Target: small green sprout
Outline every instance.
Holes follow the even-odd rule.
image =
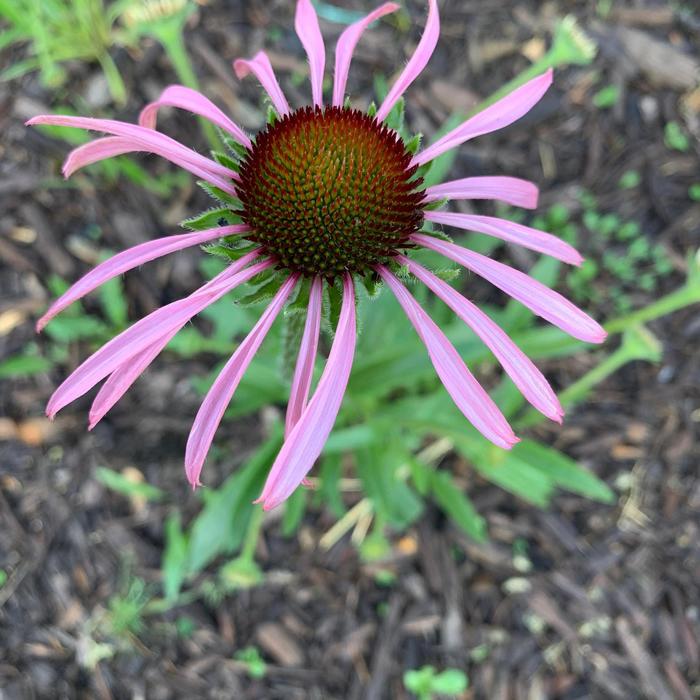
[[[267,665],[263,659],[258,649],[254,646],[250,646],[236,652],[234,656],[235,659],[245,664],[246,671],[251,678],[258,679],[264,678],[267,672]]]
[[[621,177],[618,184],[621,189],[632,189],[638,186],[641,182],[641,176],[639,172],[635,170],[627,170]]]
[[[664,131],[664,141],[666,146],[670,149],[685,152],[689,150],[690,146],[690,142],[688,138],[682,130],[680,125],[675,121],[671,121],[666,124]]]
[[[609,85],[600,89],[593,97],[593,105],[600,109],[605,109],[613,107],[618,101],[620,97],[620,90],[618,86],[614,85]]]
[[[405,672],[403,678],[404,685],[407,690],[417,696],[419,700],[430,700],[437,695],[456,696],[464,692],[468,686],[468,677],[464,672],[458,669],[450,669],[437,673],[433,666],[427,665],[419,669]]]

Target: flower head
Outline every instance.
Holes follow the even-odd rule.
[[[29,124],[54,124],[94,130],[108,134],[74,150],[63,165],[66,176],[90,163],[124,153],[146,151],[164,157],[240,203],[234,212],[240,223],[155,239],[118,254],[90,271],[54,303],[38,323],[39,330],[60,311],[111,278],[166,254],[218,239],[245,241],[244,254],[202,288],[151,313],[99,349],[73,372],[53,394],[46,409],[49,417],[106,378],[90,410],[90,427],[95,426],[189,319],[236,287],[267,271],[280,276],[276,293],[252,330],[237,348],[211,387],[195,418],[187,444],[185,462],[188,480],[196,486],[218,425],[245,372],[272,325],[304,279],[308,287],[308,309],[287,411],[285,441],[272,467],[260,499],[266,509],[281,503],[300,485],[321,452],[338,414],[353,362],[356,338],[356,283],[369,275],[382,280],[398,301],[425,346],[439,378],[465,416],[493,443],[507,450],[518,441],[506,419],[440,329],[402,283],[396,271],[401,267],[435,293],[484,341],[529,402],[550,419],[560,422],[564,412],[544,376],[489,316],[409,255],[412,248],[432,249],[494,284],[537,314],[581,340],[600,343],[606,335],[601,326],[561,296],[520,271],[421,230],[425,222],[483,233],[579,265],[582,259],[572,247],[550,234],[502,219],[434,210],[439,200],[494,199],[531,209],[537,205],[537,188],[529,182],[509,177],[469,177],[425,188],[419,171],[440,155],[474,137],[504,128],[529,112],[552,83],[551,71],[540,75],[415,154],[385,120],[430,59],[440,34],[437,0],[430,0],[426,26],[418,47],[375,113],[360,112],[344,105],[348,73],[354,48],[371,23],[399,7],[390,1],[346,29],[337,43],[332,104],[324,105],[323,84],[327,55],[311,0],[297,0],[295,28],[309,58],[312,105],[292,110],[264,53],[233,63],[239,79],[253,73],[266,91],[277,114],[264,131],[251,138],[202,94],[182,86],[171,86],[141,113],[138,125],[109,120],[47,115],[34,118]],[[168,105],[208,119],[235,140],[240,157],[236,166],[207,158],[156,130],[157,111]],[[313,393],[311,386],[320,333],[324,287],[336,285],[342,295],[340,314],[326,366]]]

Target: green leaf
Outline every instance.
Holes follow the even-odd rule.
[[[603,503],[613,503],[616,499],[614,492],[594,474],[560,452],[554,449],[531,440],[525,439],[514,447],[511,453],[514,458],[521,460],[544,474],[551,479],[559,486],[564,489]]]
[[[342,498],[340,487],[340,480],[342,473],[342,457],[340,454],[326,455],[321,463],[319,474],[319,487],[316,493],[316,497],[315,502],[325,505],[332,513],[337,518],[342,517],[346,511]]]
[[[307,490],[299,486],[285,502],[285,509],[281,528],[283,537],[290,538],[297,530],[302,520],[306,510],[307,498]]]
[[[46,328],[47,335],[57,342],[64,343],[69,343],[81,340],[101,339],[112,334],[104,323],[95,317],[85,315],[74,317],[69,317],[64,315],[55,318],[50,321]]]
[[[119,493],[129,497],[135,497],[158,501],[164,498],[164,492],[158,488],[148,483],[133,481],[122,474],[113,470],[102,467],[98,467],[95,472],[95,478],[108,488]]]
[[[457,695],[466,691],[468,684],[468,678],[465,673],[457,669],[448,669],[436,675],[432,680],[431,688],[433,693],[444,695]]]
[[[51,369],[52,363],[49,359],[36,355],[17,355],[0,362],[0,379],[18,378],[27,377],[45,372]]]
[[[206,230],[220,226],[229,225],[240,224],[243,220],[228,207],[216,207],[208,210],[202,213],[181,222],[180,226],[187,229],[194,231]]]
[[[377,444],[380,438],[375,432],[370,425],[364,424],[332,431],[324,447],[323,453],[327,455],[334,454],[341,454],[362,448],[367,448]]]
[[[113,326],[119,329],[123,328],[127,325],[128,319],[128,303],[124,291],[122,279],[118,276],[102,284],[99,289],[99,293],[101,305],[106,317]]]
[[[166,521],[164,529],[165,543],[161,566],[163,581],[163,589],[166,600],[171,602],[177,599],[183,583],[187,574],[188,540],[186,535],[181,528],[180,517],[178,513],[172,513]]]
[[[197,181],[197,184],[211,197],[225,206],[232,209],[239,209],[241,206],[240,200],[234,196],[223,191],[223,190],[216,186],[204,181]]]
[[[252,513],[252,502],[259,494],[268,471],[282,443],[282,431],[278,427],[274,433],[250,459],[217,490],[203,491],[205,502],[204,509],[197,517],[192,525],[189,538],[188,573],[193,574],[198,572],[216,557],[222,554],[230,554],[240,547]]]
[[[405,451],[395,444],[390,443],[382,451],[366,449],[358,451],[356,458],[356,468],[367,496],[371,500],[378,515],[386,520],[398,529],[403,529],[416,520],[423,511],[423,502],[408,485],[397,476],[397,469],[405,464]]]
[[[460,528],[476,541],[483,542],[487,537],[487,530],[486,521],[478,514],[471,501],[460,489],[449,474],[443,471],[434,471],[430,482],[430,486],[433,497],[445,514]]]

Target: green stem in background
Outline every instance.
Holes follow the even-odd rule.
[[[183,38],[184,23],[178,22],[166,22],[153,30],[153,35],[163,47],[180,82],[187,87],[199,91],[199,82],[189,57]],[[214,125],[207,120],[199,118],[199,122],[211,149],[220,150],[222,146],[218,133]]]
[[[574,17],[570,15],[558,22],[554,31],[552,45],[547,53],[531,65],[512,80],[501,87],[476,108],[472,113],[477,113],[496,102],[530,80],[550,69],[563,68],[572,65],[589,65],[595,57],[597,48],[593,41],[580,29]]]
[[[127,100],[127,92],[121,74],[110,54],[106,52],[98,58],[108,85],[109,90],[115,102],[121,105],[125,104]]]
[[[179,2],[173,2],[168,6],[155,2],[131,3],[119,13],[126,28],[129,36],[151,36],[162,45],[171,63],[180,83],[199,92],[199,83],[184,42],[183,35],[186,24],[197,8],[194,2],[183,0]],[[212,150],[221,150],[222,144],[216,129],[209,121],[200,118],[199,122]]]
[[[256,548],[264,518],[264,512],[262,507],[256,506],[252,508],[252,512],[248,527],[239,557],[241,559],[253,562]]]
[[[611,334],[622,332],[633,326],[652,321],[660,317],[681,309],[700,301],[700,285],[696,282],[690,282],[681,288],[665,296],[648,306],[604,324],[604,328]]]
[[[628,363],[636,360],[658,363],[662,356],[662,346],[656,337],[647,329],[643,326],[634,326],[625,331],[621,345],[613,352],[577,381],[571,385],[559,395],[560,402],[565,410],[585,399],[593,388]],[[538,424],[544,420],[544,416],[534,409],[529,409],[522,418],[515,422],[518,428],[531,427]]]
[[[223,588],[228,591],[251,588],[262,583],[265,575],[255,561],[255,553],[264,517],[264,512],[261,506],[253,506],[247,530],[239,556],[224,565],[219,571],[219,579]]]

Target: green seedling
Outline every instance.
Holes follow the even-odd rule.
[[[403,678],[404,685],[407,690],[417,696],[418,700],[431,700],[439,695],[454,697],[466,691],[468,684],[468,677],[463,671],[456,669],[448,669],[438,673],[433,666],[427,665],[419,669],[405,672]]]
[[[261,655],[257,647],[250,646],[236,652],[234,658],[244,664],[246,671],[251,678],[258,679],[264,678],[267,672],[267,665]]]

